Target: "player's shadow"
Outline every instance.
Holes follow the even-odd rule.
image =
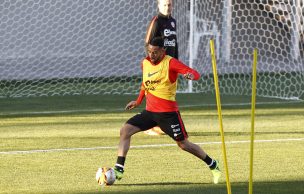
[[[161,182],[143,183],[127,184],[118,182],[111,186],[105,187],[102,191],[102,193],[121,194],[123,193],[128,194],[186,194],[184,193],[191,194],[226,194],[227,190],[226,183],[222,182],[218,184],[206,183],[180,182]],[[259,194],[304,194],[303,179],[299,178],[301,179],[297,181],[274,181],[264,182],[254,181],[254,193]],[[233,194],[243,194],[248,193],[248,182],[244,181],[245,182],[232,182],[231,189]],[[75,191],[67,192],[67,194],[96,194],[96,191],[90,191],[76,192]]]
[[[145,183],[129,184],[115,184],[116,187],[123,186],[162,186],[179,185],[197,185],[208,184],[206,183],[200,183],[184,182],[157,182],[151,183],[151,182],[149,183]]]

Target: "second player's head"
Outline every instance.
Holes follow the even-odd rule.
[[[171,15],[173,6],[172,1],[173,0],[157,0],[158,4],[158,8],[160,13],[166,16],[167,16]]]

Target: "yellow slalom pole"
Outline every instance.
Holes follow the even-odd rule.
[[[221,137],[222,143],[222,150],[224,159],[224,163],[226,175],[226,179],[227,193],[230,194],[231,194],[231,187],[229,177],[228,166],[227,162],[226,149],[224,136],[223,127],[222,116],[221,109],[220,90],[219,92],[218,78],[216,64],[216,59],[215,52],[214,41],[212,38],[210,41],[211,56],[212,58],[212,63],[214,79],[215,89],[216,95],[216,99],[218,112],[218,116],[219,120]]]
[[[257,49],[254,49],[253,56],[252,75],[252,93],[251,112],[251,133],[250,152],[250,170],[249,185],[249,189],[248,193],[251,194],[253,193],[253,162],[254,136],[254,128],[255,112],[256,94],[256,77],[257,71],[256,73],[257,61],[257,57],[258,53]]]

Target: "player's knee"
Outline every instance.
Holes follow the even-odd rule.
[[[177,144],[182,150],[186,151],[187,149],[188,148],[186,143],[184,142],[186,141],[178,141]]]
[[[129,128],[126,124],[120,129],[120,136],[124,138],[131,136],[130,135],[129,133],[130,129],[129,131],[130,126]]]
[[[138,129],[134,126],[129,124],[125,124],[120,130],[120,136],[124,138],[128,138],[132,136],[137,130]]]

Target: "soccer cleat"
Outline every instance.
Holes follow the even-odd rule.
[[[120,170],[116,167],[113,168],[115,173],[116,177],[117,180],[121,180],[123,176],[124,170],[122,170],[124,169]]]
[[[212,168],[211,171],[213,175],[213,180],[214,184],[218,184],[219,180],[221,176],[221,172],[219,168],[219,162],[218,161],[214,161],[216,162],[216,166],[213,170]]]
[[[154,136],[155,135],[164,135],[165,133],[157,126],[155,127],[154,127],[148,130],[144,131],[145,134]]]

